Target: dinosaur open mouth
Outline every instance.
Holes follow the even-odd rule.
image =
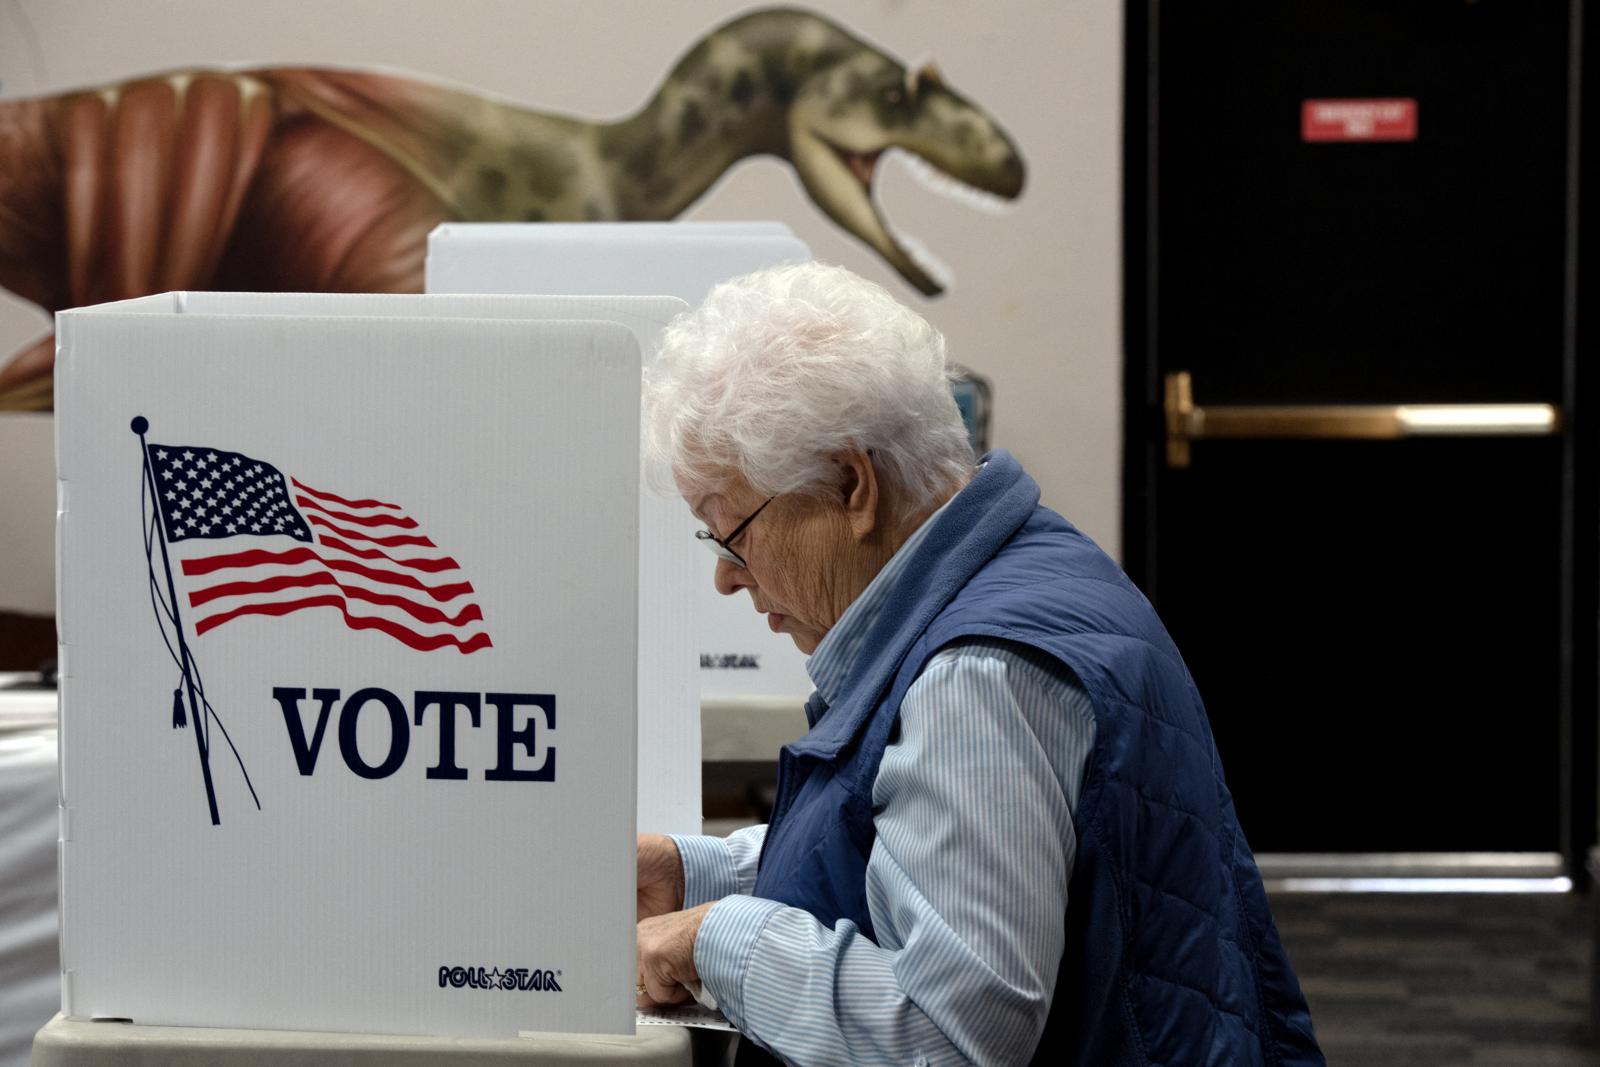
[[[837,155],[863,187],[870,190],[872,179],[878,159],[883,155],[882,150],[865,153],[852,151],[830,142],[825,141],[830,149]]]
[[[1007,198],[961,181],[912,151],[896,147],[865,152],[852,150],[819,136],[819,140],[829,149],[856,181],[869,203],[875,219],[893,246],[923,277],[910,279],[925,292],[936,293],[948,287],[952,272],[916,238],[895,228],[877,197],[874,182],[881,160],[891,156],[905,162],[911,175],[919,184],[943,197],[961,202],[965,206],[992,213],[1005,211],[1011,206]]]

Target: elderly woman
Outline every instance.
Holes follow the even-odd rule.
[[[943,337],[882,290],[840,268],[805,263],[728,281],[668,329],[645,391],[646,428],[717,556],[718,591],[749,594],[752,607],[810,656],[809,733],[783,749],[772,822],[724,838],[641,836],[638,844],[640,1003],[681,1001],[702,984],[745,1036],[794,1063],[1059,1062],[1093,1064],[1321,1064],[1307,1008],[1273,924],[1259,874],[1239,828],[1195,684],[1147,600],[1089,539],[1039,502],[1039,486],[1002,450],[975,462],[946,378]]]

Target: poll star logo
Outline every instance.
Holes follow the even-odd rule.
[[[489,990],[562,992],[559,981],[562,971],[533,968],[507,968],[503,971],[497,968],[467,967],[443,965],[438,968],[438,987],[468,988]]]
[[[172,727],[183,728],[191,718],[212,825],[221,824],[210,764],[213,726],[231,751],[259,811],[260,803],[241,755],[207,694],[183,619],[184,608],[194,611],[193,638],[245,616],[281,617],[312,608],[334,608],[349,629],[377,631],[421,653],[453,648],[465,656],[493,646],[472,588],[455,559],[444,553],[397,504],[375,499],[352,498],[309,486],[266,461],[223,449],[147,442],[148,420],[139,415],[130,425],[140,440],[142,521],[150,599],[162,636],[180,676],[172,699]],[[229,544],[214,552],[211,542],[245,538],[249,547]]]

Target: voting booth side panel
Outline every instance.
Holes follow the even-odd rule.
[[[493,1037],[528,1031],[632,1033],[639,353],[630,333],[613,324],[84,311],[60,314],[58,425],[61,680],[63,1008],[75,1018],[116,1017],[149,1024]]]
[[[671,294],[697,307],[717,283],[762,268],[810,260],[810,251],[801,240],[769,223],[736,224],[751,230],[703,229],[707,224],[690,224],[677,228],[627,223],[593,223],[571,226],[451,223],[438,226],[429,236],[426,281],[428,292]],[[727,597],[714,589],[715,557],[705,552],[694,566],[701,696],[712,700],[787,704],[798,710],[814,688],[805,670],[805,658],[787,635],[773,633],[744,592]],[[684,509],[678,521],[682,536],[691,536],[702,525]]]

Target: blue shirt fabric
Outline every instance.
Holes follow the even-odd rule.
[[[807,911],[751,896],[766,827],[744,829],[728,837],[675,836],[684,863],[686,908],[713,901],[694,946],[697,971],[732,1022],[785,1059],[797,1063],[922,1062],[1024,1062],[1032,1055],[1049,1012],[1065,939],[1062,922],[1077,844],[1072,817],[1096,731],[1092,705],[1074,678],[1053,657],[1002,640],[976,639],[946,647],[930,660],[901,703],[898,734],[886,749],[873,786],[875,835],[865,875],[874,942],[846,919],[830,930]],[[816,725],[839,692],[897,580],[937,516],[920,526],[829,631],[806,666],[818,692],[807,709]]]

